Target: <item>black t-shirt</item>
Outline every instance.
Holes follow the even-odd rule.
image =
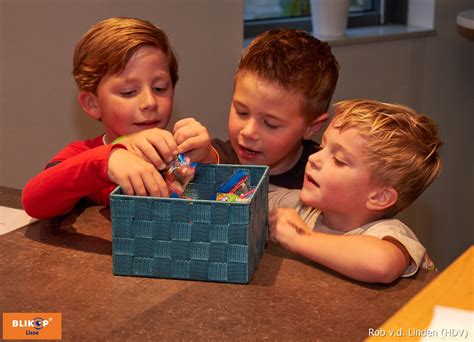
[[[281,174],[269,176],[269,183],[280,187],[291,189],[301,189],[303,184],[305,169],[307,161],[310,155],[316,152],[318,149],[319,144],[311,140],[303,140],[303,149],[301,157],[291,169]],[[212,144],[219,154],[221,164],[239,164],[238,157],[233,149],[229,140],[225,141],[225,142],[219,139],[213,139]]]

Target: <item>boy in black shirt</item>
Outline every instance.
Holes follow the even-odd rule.
[[[242,56],[236,73],[234,91],[230,110],[228,126],[230,139],[226,141],[215,139],[211,142],[218,153],[220,163],[266,165],[270,166],[270,183],[275,186],[294,189],[301,188],[304,175],[304,170],[308,157],[317,150],[318,144],[310,139],[317,133],[328,118],[327,111],[337,83],[339,66],[328,44],[320,41],[305,31],[289,29],[279,29],[265,32],[254,39]]]

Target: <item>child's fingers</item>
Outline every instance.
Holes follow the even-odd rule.
[[[153,144],[160,154],[164,157],[166,157],[165,160],[168,161],[172,160],[174,156],[178,153],[178,149],[177,144],[174,137],[171,133],[167,131],[162,130],[157,134],[150,137]]]
[[[209,140],[204,137],[200,136],[197,136],[189,138],[178,145],[178,149],[179,153],[184,153],[197,149],[207,148],[209,145]]]
[[[174,132],[173,136],[177,144],[180,145],[184,142],[194,137],[199,137],[206,142],[211,140],[207,128],[197,121],[191,118],[192,119],[184,119],[177,123],[174,128]]]
[[[269,226],[269,238],[272,242],[277,243],[278,243],[278,241],[276,237],[276,216],[277,214],[276,209],[275,209],[271,211],[268,218]]]
[[[130,179],[125,179],[118,183],[119,184],[121,188],[123,193],[130,196],[134,195],[134,192],[133,187],[129,180]]]
[[[120,186],[121,186],[123,193],[127,195],[133,195],[134,193],[133,187],[130,181],[129,170],[124,170],[122,166],[128,164],[137,158],[132,153],[127,150],[120,148],[115,148],[110,152],[109,156],[107,168],[107,175],[110,180]]]
[[[158,137],[158,136],[165,141],[167,145],[172,152],[173,153],[175,153],[177,149],[177,144],[173,135],[171,132],[164,130],[159,130],[157,134],[152,137]]]
[[[188,126],[191,124],[198,123],[198,121],[193,118],[185,118],[176,122],[173,128],[173,131],[174,133],[183,127]]]
[[[191,137],[198,135],[199,135],[199,132],[196,132],[195,128],[191,126],[185,126],[175,131],[173,135],[175,141],[178,146],[182,144],[184,142]]]
[[[138,158],[134,158],[136,159],[129,165],[127,166],[130,168],[128,172],[130,182],[133,188],[135,195],[142,196],[147,196],[147,182],[149,186],[149,180],[152,174],[158,172],[153,165]]]
[[[178,152],[178,148],[174,139],[172,135],[169,132],[165,133],[157,134],[149,136],[147,140],[149,143],[142,147],[142,153],[160,170],[166,166],[166,162],[171,161]]]
[[[166,183],[161,174],[157,172],[157,173],[154,174],[155,181],[158,183],[160,190],[160,196],[163,197],[169,197],[169,192],[168,187]]]
[[[146,196],[147,194],[145,186],[142,179],[143,178],[138,175],[134,175],[130,177],[130,182],[133,188],[134,194],[138,196]]]
[[[179,153],[184,153],[188,152],[192,150],[203,149],[207,149],[210,144],[210,138],[207,129],[199,124],[199,127],[189,127],[183,128],[176,132],[174,136],[176,141],[178,145],[178,149]]]
[[[160,170],[165,168],[166,164],[166,163],[163,159],[165,158],[160,155],[151,142],[147,144],[143,144],[140,148],[140,151],[144,160],[152,164],[158,169]]]
[[[159,197],[169,197],[168,189],[166,183],[158,172],[152,172],[152,173],[144,175],[143,180],[148,193],[150,196]]]
[[[133,173],[129,178],[129,182],[130,186],[123,182],[124,186],[126,186],[128,195],[146,196],[150,195],[156,197],[169,197],[169,195],[166,183],[163,179],[158,171],[149,163],[150,167],[145,167],[139,172]],[[128,189],[131,187],[131,190]]]
[[[272,210],[269,215],[268,218],[270,228],[272,228],[273,229],[278,220],[278,214],[279,208],[276,208]]]
[[[277,233],[275,225],[269,225],[269,239],[273,242],[278,244]]]
[[[166,183],[156,169],[155,166],[139,157],[127,150],[120,148],[116,148],[111,152],[109,157],[107,174],[110,180],[121,186],[124,194],[129,195],[147,196],[149,194],[153,196],[162,196],[169,197]]]

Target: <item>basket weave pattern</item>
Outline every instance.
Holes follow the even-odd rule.
[[[263,166],[221,165],[202,165],[197,168],[195,179],[188,186],[185,194],[189,199],[146,197],[123,195],[119,186],[111,194],[112,238],[113,273],[117,275],[187,279],[239,283],[248,283],[257,266],[267,240],[268,184],[268,168]],[[248,173],[250,186],[257,189],[249,203],[230,203],[208,200],[215,192],[217,187],[228,179],[233,173],[241,169]]]

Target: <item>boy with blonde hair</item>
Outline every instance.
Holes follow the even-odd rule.
[[[159,171],[178,153],[187,152],[194,161],[204,162],[213,158],[207,129],[192,118],[184,119],[176,123],[172,133],[165,130],[172,112],[175,86],[178,80],[178,63],[165,32],[147,21],[133,18],[110,18],[93,25],[82,37],[75,48],[73,74],[79,89],[78,102],[87,114],[104,125],[105,133],[93,139],[72,142],[50,160],[43,171],[31,179],[24,188],[22,198],[24,208],[30,216],[44,219],[68,213],[80,199],[85,198],[95,204],[109,205],[109,193],[119,184],[126,194],[168,196],[167,186]]]
[[[441,162],[438,151],[442,143],[437,134],[437,126],[429,117],[418,114],[408,107],[368,100],[347,100],[335,104],[335,115],[325,132],[318,152],[310,156],[307,165],[303,188],[299,191],[278,191],[270,194],[270,208],[275,208],[269,216],[271,240],[294,252],[356,280],[367,282],[389,283],[401,276],[406,277],[415,274],[420,267],[434,268],[423,247],[409,227],[393,217],[413,202],[433,181],[439,175]]]
[[[305,31],[289,29],[278,29],[262,33],[253,40],[241,57],[235,77],[234,89],[228,123],[229,140],[225,142],[215,138],[212,143],[218,152],[221,163],[269,165],[270,169],[270,183],[276,186],[295,189],[302,186],[305,165],[309,156],[317,150],[317,144],[311,139],[319,130],[328,117],[327,111],[337,83],[339,66],[328,44],[319,40]]]

